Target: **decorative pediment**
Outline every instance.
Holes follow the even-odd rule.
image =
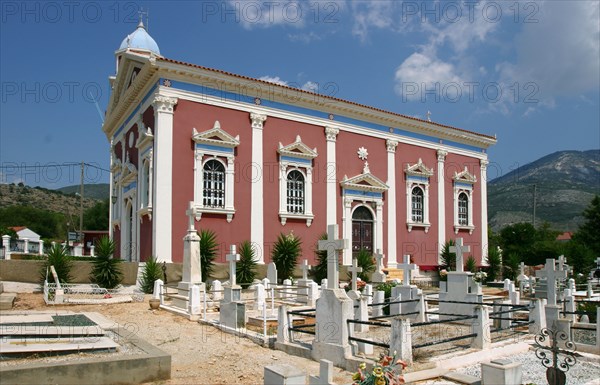
[[[465,167],[463,171],[459,173],[455,172],[453,178],[455,182],[472,184],[476,182],[477,178],[473,175],[469,173],[466,166]]]
[[[199,133],[197,132],[196,128],[193,129],[192,140],[198,144],[203,144],[223,147],[232,148],[237,147],[240,143],[239,139],[239,135],[234,137],[225,131],[221,129],[219,121],[215,121],[213,128],[209,130]]]
[[[375,176],[371,174],[368,166],[368,162],[365,162],[365,166],[362,174],[349,178],[345,175],[343,180],[340,183],[344,189],[353,190],[375,192],[386,192],[389,188],[385,183]]]
[[[407,164],[405,170],[406,175],[415,176],[425,177],[427,178],[432,176],[433,174],[433,168],[427,168],[424,163],[423,163],[421,158],[420,157],[417,163],[413,165]]]
[[[154,138],[152,131],[150,127],[148,127],[144,130],[142,125],[141,133],[136,144],[136,147],[140,149],[145,147],[152,143]]]
[[[121,182],[126,183],[131,180],[133,180],[137,179],[137,168],[134,164],[130,162],[129,155],[128,153],[127,153],[125,161],[122,166],[123,172],[121,178]]]
[[[284,147],[281,142],[279,144],[278,153],[283,156],[287,156],[306,159],[313,159],[318,156],[316,148],[311,149],[307,145],[303,143],[300,136],[298,135],[295,142]]]

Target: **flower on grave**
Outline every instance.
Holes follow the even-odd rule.
[[[405,383],[402,374],[402,370],[406,367],[406,363],[396,358],[395,351],[393,356],[382,354],[378,362],[374,366],[371,372],[365,374],[366,364],[362,362],[359,366],[358,372],[354,373],[352,377],[353,385],[397,385]]]
[[[105,294],[103,298],[106,299],[112,298],[111,294],[107,293],[108,294]]]
[[[487,277],[487,273],[482,271],[478,271],[480,272],[475,273],[474,277],[474,281],[480,283],[485,281]]]
[[[447,275],[448,273],[446,269],[443,269],[439,271],[439,275],[442,277],[448,276]]]

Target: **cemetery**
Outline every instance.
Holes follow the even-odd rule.
[[[236,245],[231,245],[227,254],[228,279],[204,281],[201,272],[200,239],[193,227],[194,207],[189,207],[190,226],[183,240],[184,260],[180,281],[155,280],[151,301],[157,301],[159,310],[143,310],[177,321],[176,329],[184,322],[191,328],[188,333],[205,341],[216,331],[221,341],[234,340],[301,360],[315,362],[308,372],[306,363],[296,367],[283,361],[264,365],[264,384],[329,384],[350,382],[352,373],[359,375],[385,369],[388,376],[401,376],[406,382],[426,384],[441,378],[447,383],[521,384],[534,366],[541,374],[547,369],[554,376],[597,376],[600,372],[598,357],[600,350],[600,306],[589,312],[587,305],[600,303],[599,286],[591,279],[583,287],[575,284],[567,258],[550,259],[531,276],[527,267],[521,262],[517,281],[503,280],[500,288],[484,287],[473,272],[465,271],[465,259],[470,247],[457,238],[450,250],[456,257],[456,270],[447,272],[447,278],[436,285],[416,285],[413,276],[420,269],[406,254],[398,264],[400,279],[387,277],[378,262],[372,275],[376,280],[363,281],[359,277],[363,270],[354,257],[348,266],[342,266],[341,252],[349,247],[349,241],[340,237],[337,225],[329,225],[326,239],[318,241],[318,250],[327,254],[327,277],[318,283],[311,279],[312,266],[304,259],[298,265],[301,277],[280,279],[275,262],[268,263],[266,277],[258,277],[252,282],[238,282],[237,268],[240,258]],[[35,378],[60,378],[61,383],[77,383],[77,373],[83,370],[99,382],[137,383],[169,379],[172,375],[172,355],[146,342],[128,329],[96,312],[75,313],[68,310],[51,310],[70,303],[82,306],[128,306],[148,298],[138,291],[123,292],[85,284],[61,284],[53,265],[43,287],[44,311],[10,311],[0,313],[2,340],[0,347],[0,372],[7,383],[35,383]],[[564,366],[552,366],[551,354],[564,356]],[[74,354],[86,357],[67,364],[63,358]],[[397,366],[382,366],[381,360],[393,360]],[[333,376],[346,376],[346,382],[333,382]],[[160,343],[173,343],[178,337]],[[533,362],[535,355],[544,359]],[[373,259],[382,260],[378,252]]]

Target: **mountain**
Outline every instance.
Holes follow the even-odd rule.
[[[99,184],[84,184],[84,197],[87,197],[101,200],[108,199],[110,193],[109,191],[110,185],[106,183]],[[79,193],[80,189],[80,185],[75,185],[71,186],[68,186],[56,189],[66,195],[70,195],[72,194]]]
[[[595,194],[600,194],[600,150],[590,150],[588,151],[560,151],[543,157],[508,173],[489,182],[488,187],[488,211],[489,223],[493,230],[497,231],[506,225],[519,222],[531,222],[533,213],[534,187],[535,185],[536,215],[536,225],[546,221],[550,223],[554,229],[564,231],[574,231],[583,221],[582,212],[589,204]]]

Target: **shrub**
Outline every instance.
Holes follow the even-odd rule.
[[[313,273],[315,281],[320,284],[323,279],[327,278],[327,251],[325,250],[322,251],[318,250],[318,241],[315,247],[315,253],[317,257],[317,265],[313,269]],[[327,233],[323,233],[319,238],[319,240],[327,240]]]
[[[210,230],[205,229],[200,231],[200,247],[201,269],[202,280],[206,282],[212,274],[214,269],[214,261],[217,256],[218,248],[217,238],[215,233]]]
[[[255,252],[250,242],[248,241],[243,241],[239,246],[240,259],[236,266],[236,274],[237,280],[244,289],[248,288],[254,280],[256,275],[256,268],[257,264],[255,260]]]
[[[370,281],[371,274],[374,272],[376,267],[373,259],[373,255],[368,251],[362,248],[357,255],[357,265],[362,268],[362,272],[357,275],[362,280],[366,282]],[[352,273],[348,272],[348,278],[351,279],[351,274]]]
[[[56,272],[59,280],[62,283],[70,283],[73,279],[71,275],[72,263],[72,259],[68,254],[67,250],[62,245],[56,244],[49,249],[45,262],[40,271],[40,281],[43,283],[46,279],[47,273],[49,278],[48,282],[55,282],[51,275],[50,266],[54,266]]]
[[[456,257],[455,253],[450,252],[450,247],[455,245],[455,242],[453,240],[449,240],[444,243],[441,254],[440,253],[441,261],[441,266],[445,267],[449,271],[456,271]]]
[[[292,233],[286,236],[282,232],[278,237],[272,252],[272,259],[276,266],[279,276],[282,280],[292,276],[295,267],[297,262],[297,259],[301,252],[301,239]]]
[[[473,256],[469,256],[466,261],[465,264],[465,270],[471,272],[471,273],[475,273],[477,269],[477,264],[475,259]]]
[[[116,248],[115,242],[107,237],[105,236],[97,240],[96,245],[96,250],[97,256],[92,261],[93,268],[90,277],[91,281],[104,288],[112,289],[121,283],[123,276],[121,269],[121,264],[122,260],[117,258],[112,258]]]
[[[488,271],[487,282],[495,281],[498,277],[501,270],[502,259],[501,254],[497,247],[490,246],[488,250],[487,262],[488,264],[487,273]]]
[[[157,279],[161,279],[163,276],[162,272],[161,265],[156,259],[156,258],[152,256],[146,262],[140,278],[138,282],[141,290],[145,293],[149,294],[153,293],[154,287],[154,283]]]
[[[511,252],[506,257],[504,260],[503,273],[504,278],[507,278],[513,281],[516,279],[519,269],[520,258],[518,254]]]
[[[597,321],[597,308],[600,304],[598,304],[590,302],[584,302],[582,303],[578,303],[577,306],[577,311],[586,312],[589,318],[590,323],[596,323]]]

